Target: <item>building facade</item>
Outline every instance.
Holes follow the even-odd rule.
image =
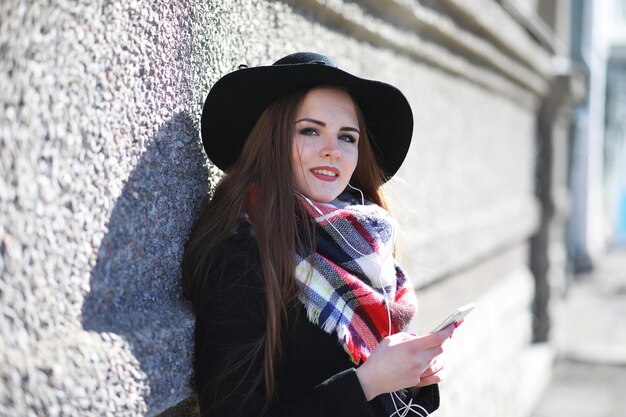
[[[569,110],[580,92],[568,64],[569,2],[559,1],[278,0],[53,2],[8,0],[0,3],[0,82],[3,92],[0,116],[0,272],[0,415],[151,416],[188,415],[194,401],[190,384],[194,319],[180,289],[180,261],[183,248],[206,194],[210,194],[221,173],[206,160],[199,141],[199,120],[204,98],[214,82],[240,65],[266,65],[289,52],[306,50],[325,53],[347,71],[398,85],[412,104],[415,122],[414,138],[406,162],[386,190],[401,226],[399,254],[419,291],[420,309],[412,330],[426,331],[456,306],[473,301],[478,306],[459,331],[449,352],[448,379],[441,385],[442,407],[435,415],[527,416],[550,376],[551,351],[541,330],[550,302],[549,284],[565,269],[564,227],[567,195],[566,163]]]

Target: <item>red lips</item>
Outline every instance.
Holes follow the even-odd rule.
[[[311,174],[315,177],[323,181],[331,182],[336,181],[339,177],[339,170],[333,167],[325,166],[321,166],[319,167],[315,167],[310,169]]]

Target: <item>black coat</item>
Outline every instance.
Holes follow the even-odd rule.
[[[265,331],[266,306],[261,266],[256,242],[247,230],[228,239],[218,248],[220,262],[208,275],[208,284],[196,300],[195,357],[194,365],[195,381],[202,416],[231,417],[273,416],[320,417],[347,417],[388,416],[378,400],[367,402],[355,372],[354,365],[334,335],[329,335],[308,321],[304,308],[299,304],[290,311],[290,327],[284,334],[284,357],[277,371],[277,403],[262,415],[265,393],[263,382],[255,383],[254,378],[262,367],[263,345],[258,343]],[[414,400],[431,413],[439,407],[439,397],[437,384],[419,389]],[[235,370],[218,381],[213,379],[225,370]]]

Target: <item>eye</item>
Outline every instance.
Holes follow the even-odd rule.
[[[318,135],[318,131],[315,128],[309,127],[299,130],[301,131],[298,132],[302,135],[309,136],[313,136]]]
[[[343,134],[339,136],[339,140],[349,143],[356,143],[357,141],[357,137],[356,139],[353,135],[347,134]]]

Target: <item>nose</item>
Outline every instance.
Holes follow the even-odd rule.
[[[338,143],[336,138],[330,137],[325,137],[320,152],[321,156],[325,158],[329,158],[332,160],[337,160],[341,158],[342,154]]]

